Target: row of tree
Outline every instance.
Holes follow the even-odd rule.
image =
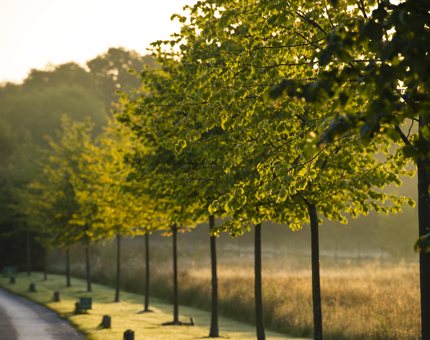
[[[50,148],[46,135],[58,142],[57,130],[61,129],[61,118],[64,113],[73,121],[85,121],[86,117],[90,117],[94,125],[92,132],[93,137],[103,132],[103,126],[107,126],[107,118],[111,116],[110,110],[118,97],[115,93],[115,89],[128,89],[139,86],[139,80],[127,71],[131,67],[139,71],[147,67],[156,67],[155,60],[149,56],[141,56],[137,53],[120,48],[110,48],[107,52],[87,62],[87,69],[73,62],[56,66],[48,65],[45,70],[32,69],[22,84],[5,83],[0,85],[0,256],[0,265],[17,265],[22,267],[26,264],[24,253],[29,258],[33,258],[33,265],[40,269],[42,250],[35,240],[35,235],[25,223],[25,219],[15,208],[18,201],[15,189],[23,188],[37,176],[38,168],[35,164],[41,156],[42,151]],[[22,247],[27,244],[27,252],[22,252]]]
[[[420,236],[426,235],[430,213],[427,172],[429,129],[428,124],[429,84],[424,71],[428,71],[429,5],[426,1],[406,2],[394,5],[387,1],[307,2],[227,0],[214,1],[206,0],[189,8],[190,18],[175,16],[183,25],[180,32],[172,35],[172,40],[155,42],[153,52],[161,68],[141,72],[139,88],[123,91],[116,115],[121,126],[112,125],[98,141],[91,142],[89,123],[77,124],[64,122],[63,140],[51,143],[52,151],[43,173],[24,195],[30,204],[23,213],[56,245],[70,246],[80,241],[85,243],[126,233],[135,234],[142,225],[146,233],[155,228],[166,228],[173,236],[174,250],[177,231],[209,218],[211,231],[212,280],[212,317],[210,337],[219,337],[217,318],[216,234],[227,230],[234,238],[255,224],[255,292],[257,339],[265,339],[262,311],[261,276],[261,221],[268,220],[287,224],[295,230],[309,222],[311,230],[314,339],[323,339],[319,262],[319,227],[322,217],[334,221],[346,222],[345,214],[355,217],[368,214],[370,209],[386,213],[399,212],[404,202],[414,205],[411,199],[386,193],[384,188],[393,183],[400,186],[400,177],[414,175],[406,167],[410,158],[416,162],[419,175],[419,208]],[[421,255],[422,321],[423,339],[430,339],[430,285],[429,255],[423,251]],[[419,134],[401,124],[419,122]],[[214,215],[226,218],[225,224],[215,228]],[[425,236],[416,244],[422,250],[426,250]],[[176,302],[173,324],[180,324]],[[176,256],[174,252],[174,271],[176,279]],[[89,263],[86,276],[90,284]],[[177,297],[177,281],[173,286]],[[375,157],[381,151],[385,157]]]
[[[310,223],[312,243],[312,277],[315,339],[323,339],[319,270],[318,231],[322,216],[330,220],[346,222],[343,212],[355,217],[372,209],[378,212],[398,212],[405,201],[412,205],[412,200],[384,193],[384,188],[393,183],[400,185],[399,177],[414,174],[404,169],[412,155],[420,170],[421,158],[429,152],[424,146],[427,122],[420,123],[421,143],[414,143],[419,137],[400,125],[416,121],[429,108],[422,71],[429,56],[423,40],[428,39],[428,4],[420,2],[418,10],[407,2],[395,6],[386,1],[348,1],[328,4],[324,2],[250,1],[200,1],[189,9],[190,17],[175,16],[183,25],[180,32],[172,35],[172,40],[152,43],[161,69],[141,73],[144,95],[123,94],[118,120],[132,131],[134,142],[142,148],[132,150],[127,158],[132,167],[129,178],[139,183],[150,198],[163,202],[163,210],[171,225],[182,225],[188,218],[198,221],[213,215],[231,218],[220,227],[211,230],[213,236],[222,231],[228,231],[234,236],[240,235],[251,224],[255,224],[255,287],[257,339],[264,339],[261,290],[260,228],[263,220],[289,224],[291,228],[298,229],[305,223]],[[430,270],[421,267],[423,339],[430,337],[426,320],[429,316],[426,278]],[[422,182],[423,195],[419,201],[428,211],[428,181]],[[421,36],[405,47],[409,31]],[[374,157],[379,151],[386,155],[383,160]],[[407,148],[396,147],[401,142],[409,143]],[[417,70],[411,75],[412,63]],[[419,173],[426,173],[425,165]]]

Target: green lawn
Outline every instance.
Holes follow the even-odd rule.
[[[123,338],[123,332],[131,328],[135,333],[135,340],[149,339],[156,340],[162,340],[203,339],[209,335],[210,313],[189,307],[179,306],[180,320],[188,323],[191,316],[194,320],[196,326],[161,326],[162,323],[172,321],[172,306],[156,299],[151,299],[151,308],[154,313],[139,313],[143,308],[143,295],[121,292],[121,302],[114,304],[114,289],[101,285],[93,283],[91,293],[86,292],[86,284],[84,280],[72,278],[72,287],[65,287],[65,276],[49,274],[47,281],[43,281],[43,275],[39,273],[32,273],[30,277],[23,273],[19,273],[15,284],[9,284],[9,278],[0,277],[0,285],[12,292],[29,298],[52,309],[62,317],[68,320],[90,340],[118,340]],[[221,336],[226,338],[247,340],[256,338],[254,327],[249,325],[226,318],[220,317],[219,322]],[[93,305],[88,314],[78,315],[73,314],[75,303],[81,297],[92,297]],[[110,315],[112,319],[112,329],[98,329],[103,315]],[[266,332],[266,339],[290,339],[287,336],[271,332]],[[53,302],[53,293],[56,289],[60,292],[61,302]],[[33,293],[29,292],[29,283],[35,283],[37,291]]]

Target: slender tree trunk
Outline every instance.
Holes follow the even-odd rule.
[[[359,239],[358,244],[357,255],[357,259],[360,260],[361,260],[361,242]]]
[[[27,266],[27,275],[30,276],[31,274],[31,255],[30,238],[30,233],[31,232],[27,231],[26,236],[26,244]]]
[[[417,160],[418,180],[418,203],[419,225],[419,237],[430,233],[430,197],[429,190],[430,180],[427,168],[430,163],[430,159],[428,158]],[[421,313],[422,335],[422,340],[430,340],[430,253],[420,253],[420,278],[421,300]],[[420,141],[424,139],[420,131],[419,137]],[[422,127],[423,123],[420,117],[420,128]]]
[[[69,287],[71,286],[70,275],[70,254],[69,247],[66,251],[66,286]]]
[[[86,270],[87,288],[87,292],[91,292],[91,276],[90,267],[89,250],[89,245],[87,245],[85,249],[86,257]]]
[[[312,289],[313,305],[314,327],[314,340],[323,340],[322,319],[321,299],[320,284],[320,277],[319,254],[319,226],[317,214],[316,206],[307,202],[308,210],[310,216],[311,232],[311,251],[312,273]]]
[[[44,281],[47,281],[47,251],[45,247],[44,252]]]
[[[115,302],[119,302],[120,288],[120,241],[121,237],[119,233],[117,233],[117,261],[116,280],[116,285],[115,298]]]
[[[338,262],[338,241],[336,238],[335,243],[335,254],[334,259],[335,257],[335,262]]]
[[[149,293],[150,277],[149,256],[149,236],[148,229],[145,234],[145,261],[146,265],[145,290],[145,295],[144,310],[145,312],[149,312]]]
[[[264,340],[265,338],[264,322],[263,317],[263,306],[262,289],[262,285],[261,266],[262,268],[261,259],[261,222],[255,226],[255,247],[254,251],[255,257],[255,299],[256,321],[256,331],[258,340]]]
[[[219,337],[218,316],[218,290],[217,271],[217,267],[216,244],[216,237],[211,235],[210,240],[211,262],[212,280],[211,278],[212,284],[212,294],[211,317],[211,321],[210,332],[209,337]],[[210,232],[215,226],[215,218],[212,214],[209,218],[209,224]]]
[[[173,280],[174,291],[173,293],[174,313],[174,317],[173,324],[179,323],[178,312],[178,285],[177,264],[177,229],[176,223],[173,227]]]

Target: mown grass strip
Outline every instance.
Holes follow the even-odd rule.
[[[195,326],[161,326],[162,323],[172,321],[172,306],[156,299],[151,299],[151,307],[154,313],[140,313],[143,309],[143,295],[121,292],[121,302],[117,303],[113,302],[114,296],[114,289],[98,284],[93,284],[93,292],[86,292],[86,285],[84,280],[72,278],[72,287],[65,287],[65,276],[50,274],[47,281],[43,281],[43,275],[39,273],[32,273],[30,277],[21,272],[16,279],[16,284],[9,284],[9,278],[0,277],[0,285],[12,292],[28,298],[51,309],[70,322],[90,340],[107,340],[122,339],[124,332],[128,329],[135,330],[135,340],[171,340],[200,339],[207,338],[209,331],[210,313],[193,308],[180,306],[181,321],[188,322],[190,317],[194,318]],[[220,317],[220,332],[223,337],[233,339],[255,339],[255,330],[252,326],[226,318]],[[81,297],[90,297],[94,300],[92,308],[87,314],[79,315],[74,315],[75,302]],[[103,315],[110,315],[112,319],[112,326],[109,330],[99,328]],[[266,339],[290,339],[287,336],[268,331]],[[61,302],[53,302],[54,291],[60,291]],[[30,283],[36,283],[36,292],[29,292]]]

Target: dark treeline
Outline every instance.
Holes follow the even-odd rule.
[[[44,149],[48,148],[48,140],[46,136],[56,139],[61,126],[62,115],[66,114],[72,121],[84,121],[88,116],[94,124],[93,134],[99,134],[107,123],[107,119],[118,100],[115,90],[129,91],[140,86],[140,82],[133,69],[138,73],[147,67],[154,68],[157,62],[150,56],[142,56],[134,51],[129,51],[122,48],[111,48],[106,52],[87,62],[86,68],[72,62],[60,65],[48,65],[44,70],[32,69],[22,84],[6,83],[0,85],[0,266],[15,265],[21,270],[26,270],[28,265],[26,252],[27,244],[26,234],[28,229],[23,218],[23,212],[18,211],[16,205],[16,190],[33,180],[38,167],[34,166]],[[30,248],[33,269],[41,269],[43,265],[43,252],[35,237],[35,233],[30,233]]]

